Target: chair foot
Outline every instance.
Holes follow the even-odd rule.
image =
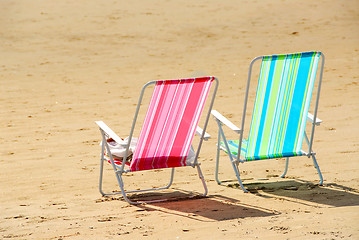
[[[208,190],[207,186],[205,182],[205,180],[200,167],[199,164],[196,165],[199,177],[203,185],[205,191],[202,195],[202,196],[206,196],[208,192]]]
[[[320,181],[319,185],[322,186],[323,184],[323,177],[318,164],[316,159],[314,155],[312,155],[313,162],[315,167],[317,170],[320,180]]]
[[[286,163],[285,168],[283,174],[279,177],[284,178],[287,173],[289,160],[289,157],[286,158]]]
[[[240,177],[239,168],[238,169],[238,164],[232,163],[237,179],[241,187],[244,192],[244,193],[248,193],[249,192],[244,186]]]

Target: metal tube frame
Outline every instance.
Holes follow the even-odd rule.
[[[172,168],[171,173],[170,180],[168,184],[164,187],[145,189],[137,190],[125,191],[124,187],[124,183],[122,175],[127,172],[132,172],[129,170],[125,170],[126,160],[123,160],[120,166],[114,163],[114,160],[106,140],[106,135],[102,129],[100,129],[102,136],[101,162],[100,165],[99,188],[100,193],[104,196],[115,195],[122,193],[122,195],[126,202],[136,205],[137,204],[165,201],[169,199],[164,199],[148,201],[137,201],[135,202],[130,200],[127,195],[129,193],[134,193],[152,191],[168,189],[172,185],[174,177],[175,168]],[[203,128],[202,134],[200,138],[194,162],[190,166],[197,168],[197,172],[200,179],[204,188],[204,193],[201,195],[206,196],[208,192],[208,190],[202,171],[198,162],[198,158],[202,143],[205,138],[206,129],[208,124],[210,113],[212,109],[217,91],[218,87],[218,79],[213,76],[215,84],[208,112],[205,121]],[[116,176],[121,192],[105,193],[102,189],[104,161],[106,161],[104,154],[106,149],[109,154],[109,159]],[[140,108],[146,88],[151,85],[156,83],[158,81],[152,81],[145,84],[142,88],[139,98],[131,128],[124,156],[127,156],[132,138]]]
[[[248,76],[246,89],[244,105],[243,109],[241,127],[240,132],[239,143],[237,161],[240,161],[240,153],[242,142],[244,130],[245,119],[249,93],[250,84],[252,72],[252,69],[255,62],[259,60],[264,58],[264,56],[260,56],[255,58],[251,61],[248,73]]]
[[[116,195],[122,193],[123,196],[125,200],[131,204],[135,204],[144,203],[142,202],[134,202],[128,199],[127,195],[125,194],[129,193],[144,192],[154,190],[160,190],[167,189],[171,186],[173,182],[174,174],[175,169],[173,167],[172,169],[169,183],[166,186],[157,188],[145,189],[141,190],[125,191],[124,188],[124,183],[122,178],[122,174],[127,172],[119,170],[118,169],[118,165],[114,163],[114,161],[113,157],[110,153],[110,150],[108,146],[105,142],[106,142],[106,138],[105,133],[101,130],[102,137],[103,139],[102,144],[101,157],[100,168],[99,185],[99,189],[100,193],[104,196]],[[110,162],[115,172],[115,175],[120,187],[121,191],[122,192],[106,193],[102,190],[103,174],[104,162],[108,160],[104,157],[104,153],[105,147],[109,154]]]
[[[219,154],[220,150],[221,138],[223,138],[223,142],[224,142],[227,153],[232,166],[235,173],[238,181],[241,187],[244,192],[248,192],[243,185],[243,184],[240,177],[240,172],[238,167],[239,161],[238,163],[237,159],[234,159],[229,147],[228,143],[226,138],[222,127],[222,124],[217,118],[216,121],[218,125],[219,130],[218,131],[217,154],[216,165],[215,178],[218,184],[219,184],[223,183],[219,180],[218,174],[219,166]],[[240,154],[241,153],[237,154],[240,155]]]
[[[323,177],[321,172],[319,166],[315,157],[316,153],[314,152],[309,153],[305,154],[309,157],[312,157],[313,162],[314,166],[316,169],[318,173],[320,180],[320,181],[319,185],[323,185]],[[287,172],[288,168],[289,161],[289,157],[286,158],[285,168],[283,174],[279,177],[284,178]],[[304,133],[305,140],[309,148],[310,145],[310,142],[306,133]]]

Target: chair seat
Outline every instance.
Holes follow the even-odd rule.
[[[231,141],[227,141],[228,145],[232,155],[237,156],[238,154],[239,140],[229,140]],[[243,140],[242,141],[241,152],[241,156],[245,156],[247,151],[247,140],[245,139]],[[223,141],[221,141],[221,146],[220,146],[222,150],[223,150],[227,153],[226,147]]]
[[[300,156],[304,154],[301,151],[299,152],[286,152],[276,153],[265,155],[251,156],[247,156],[247,146],[248,142],[246,138],[242,140],[241,151],[241,156],[245,156],[245,159],[242,161],[248,161],[265,159],[280,158],[287,157]],[[238,154],[239,140],[231,140],[227,142],[232,155],[237,156]],[[223,141],[221,143],[221,149],[222,149],[227,153],[225,145]]]

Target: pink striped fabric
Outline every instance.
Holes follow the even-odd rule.
[[[130,167],[131,171],[136,171],[152,169],[186,166],[186,159],[207,97],[212,83],[214,79],[213,77],[172,80],[157,81],[154,90],[140,134],[135,152],[134,152]]]

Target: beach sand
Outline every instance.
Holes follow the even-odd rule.
[[[0,156],[0,239],[286,239],[359,239],[359,167],[358,163],[359,143],[359,82],[358,78],[359,30],[359,2],[355,0],[340,1],[226,0],[172,1],[168,0],[148,1],[68,1],[20,1],[0,0],[0,106],[1,113]],[[201,75],[213,75],[219,79],[220,84],[214,107],[239,126],[249,63],[255,56],[306,51],[322,51],[326,58],[318,116],[324,122],[316,129],[314,147],[324,178],[324,186],[318,186],[319,179],[310,158],[295,158],[290,162],[287,178],[259,179],[282,174],[285,159],[261,161],[240,165],[245,183],[254,182],[251,193],[246,194],[239,188],[217,185],[214,176],[217,128],[212,117],[207,130],[213,137],[203,145],[199,160],[209,189],[208,198],[188,199],[191,192],[202,192],[202,186],[193,168],[178,168],[173,187],[162,195],[180,199],[176,201],[131,206],[119,197],[103,198],[98,190],[101,135],[94,121],[103,120],[122,137],[128,136],[141,86],[151,80],[184,78]],[[159,186],[167,182],[168,170],[155,172],[145,171],[124,176],[130,189],[136,189],[142,186]],[[104,188],[108,191],[119,189],[110,166],[106,166]],[[221,179],[234,179],[234,172],[222,153]],[[152,198],[151,194],[143,194],[144,198]]]

